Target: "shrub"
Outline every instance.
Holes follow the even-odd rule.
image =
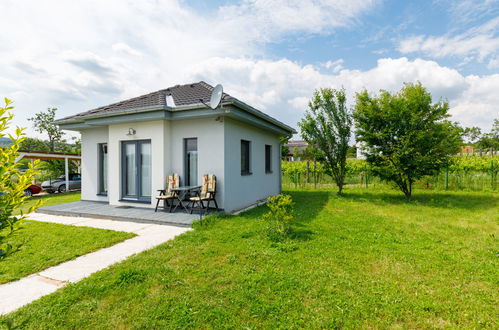
[[[294,218],[293,213],[293,207],[294,207],[292,199],[289,195],[280,194],[275,196],[269,197],[267,205],[270,211],[263,215],[263,219],[267,221],[268,225],[267,229],[269,237],[273,240],[281,240],[289,235],[291,223]]]
[[[20,170],[21,163],[17,159],[19,155],[19,145],[24,139],[23,129],[17,127],[13,134],[8,135],[11,141],[11,146],[0,148],[0,261],[4,258],[17,249],[19,246],[13,246],[8,240],[18,229],[25,217],[21,210],[20,215],[15,215],[22,205],[27,197],[24,196],[25,189],[29,187],[33,179],[37,172],[38,160],[33,164],[29,163],[29,167],[24,171]],[[0,108],[0,137],[4,137],[11,121],[14,115],[8,111],[12,110],[11,101],[5,98],[5,106]],[[40,205],[40,200],[36,205],[30,208],[28,212],[31,212]]]

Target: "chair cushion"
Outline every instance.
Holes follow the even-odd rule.
[[[157,196],[154,198],[159,199],[170,199],[175,197],[175,195],[171,193],[167,193],[169,194]]]
[[[211,198],[207,197],[202,197],[204,196],[199,197],[195,196],[197,197],[190,197],[189,200],[193,201],[208,200]]]

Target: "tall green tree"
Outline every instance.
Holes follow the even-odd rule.
[[[57,108],[48,108],[47,110],[35,114],[34,117],[27,119],[33,121],[33,125],[36,131],[42,134],[46,134],[48,138],[50,147],[50,151],[55,152],[56,142],[61,142],[64,135],[64,132],[54,123],[56,114]]]
[[[475,126],[473,127],[465,127],[462,132],[462,135],[465,140],[466,143],[475,144],[480,138],[482,133],[480,128]]]
[[[477,144],[479,148],[499,150],[499,119],[495,118],[491,129],[490,132],[482,134]]]
[[[19,145],[24,139],[23,129],[17,127],[13,134],[8,134],[8,136],[11,142],[10,146],[0,148],[0,260],[6,257],[17,249],[9,241],[9,237],[18,230],[20,225],[25,217],[20,209],[26,198],[24,194],[25,189],[29,187],[33,179],[37,172],[38,161],[29,164],[27,170],[23,171],[20,170],[21,164],[16,160],[19,156]],[[5,106],[0,108],[0,137],[7,136],[6,132],[13,118],[13,114],[9,111],[13,109],[11,101],[5,98]],[[31,212],[40,205],[40,200],[37,205],[31,208],[28,212]]]
[[[449,106],[447,102],[441,101],[433,104],[431,94],[418,82],[417,84],[406,84],[396,95],[382,90],[378,96],[370,96],[366,90],[357,94],[354,115],[357,141],[363,141],[366,146],[366,158],[375,174],[385,180],[393,182],[404,194],[407,198],[411,197],[413,183],[424,176],[433,174],[449,164],[451,156],[458,152],[461,143],[460,128],[446,119],[449,117]]]
[[[308,144],[314,147],[323,157],[326,173],[333,177],[338,187],[338,193],[341,194],[345,183],[346,167],[346,157],[348,149],[348,142],[350,138],[352,125],[351,114],[346,105],[346,96],[344,90],[338,90],[327,88],[315,91],[312,98],[309,103],[309,109],[306,111],[305,116],[299,123],[302,137]]]

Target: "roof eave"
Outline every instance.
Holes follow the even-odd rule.
[[[247,104],[236,99],[233,99],[233,100],[222,103],[225,104],[231,104],[235,106],[243,109],[250,112],[252,114],[273,124],[292,134],[296,134],[297,132],[295,129],[266,114],[252,107]]]

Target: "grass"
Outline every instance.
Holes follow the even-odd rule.
[[[351,328],[370,327],[378,328],[395,327],[411,328],[444,327],[498,327],[498,232],[499,198],[497,194],[465,192],[417,192],[412,201],[406,201],[399,192],[382,189],[378,191],[348,188],[341,198],[331,191],[289,191],[296,203],[296,221],[293,227],[293,236],[285,242],[275,243],[267,239],[261,217],[267,208],[261,207],[237,216],[209,218],[206,224],[158,247],[140,254],[49,295],[11,314],[14,323],[24,328],[80,328],[93,329],[116,328],[318,328],[341,327]]]
[[[84,227],[71,226],[27,220],[19,231],[8,240],[15,246],[21,246],[19,250],[4,260],[0,261],[0,284],[12,281],[40,271],[63,262],[105,247],[111,246],[126,239],[133,237],[136,234]],[[56,194],[29,198],[22,209],[25,214],[29,207],[35,204],[37,200],[42,200],[44,206],[66,203],[80,200],[80,192]]]
[[[119,242],[132,237],[136,235],[130,233],[84,227],[78,227],[34,221],[26,221],[22,229],[9,239],[15,246],[22,244],[19,250],[0,262],[0,284],[19,279],[30,274],[38,272],[47,268],[99,249],[113,245]]]
[[[69,192],[67,193],[61,193],[51,194],[39,196],[31,197],[26,200],[22,209],[25,214],[31,206],[35,205],[38,200],[41,200],[43,203],[42,207],[44,206],[48,206],[78,201],[81,199],[81,192]]]

